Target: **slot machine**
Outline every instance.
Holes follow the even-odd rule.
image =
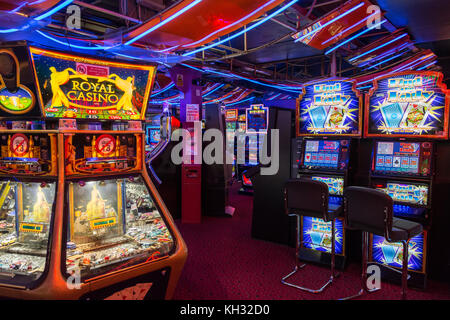
[[[355,81],[348,79],[314,81],[305,85],[302,93],[297,102],[296,124],[297,136],[292,142],[291,178],[305,178],[321,181],[327,184],[329,188],[329,207],[340,206],[343,201],[343,192],[345,187],[351,184],[352,169],[357,159],[352,155],[357,143],[355,139],[361,136],[361,119],[362,97],[355,88]],[[324,222],[322,218],[302,217],[301,226],[301,243],[299,253],[300,260],[323,264],[329,264],[331,255],[331,222]],[[346,233],[344,229],[344,219],[341,217],[336,220],[335,228],[336,267],[343,269],[347,259]]]
[[[227,152],[232,152],[233,154],[232,177],[235,178],[237,171],[236,157],[235,146],[235,136],[238,129],[238,109],[225,109],[225,124],[226,144],[226,148]]]
[[[238,136],[237,141],[237,148],[240,148],[242,153],[245,157],[245,163],[239,165],[242,182],[242,187],[239,192],[242,194],[252,195],[254,190],[251,178],[245,175],[245,172],[249,169],[256,166],[260,163],[259,160],[260,149],[263,147],[262,142],[267,134],[269,111],[263,104],[255,104],[245,109],[245,117],[241,118],[246,122],[244,126],[241,125],[239,129],[245,135]],[[239,150],[236,151],[239,158]],[[245,150],[241,150],[245,147]]]
[[[12,70],[17,70],[15,88],[1,85],[1,109],[0,138],[1,143],[0,172],[0,297],[26,299],[163,299],[172,296],[187,255],[186,247],[168,211],[147,174],[144,155],[145,137],[142,122],[156,67],[150,65],[139,65],[80,56],[23,45],[11,45],[0,48],[0,56],[10,58]]]
[[[409,284],[421,288],[426,287],[428,252],[433,213],[434,166],[437,140],[448,139],[448,103],[446,96],[446,87],[442,83],[442,74],[435,72],[403,72],[393,74],[374,80],[373,87],[366,96],[366,108],[365,137],[372,139],[372,157],[369,178],[371,187],[381,190],[393,198],[394,204],[394,216],[422,223],[424,232],[409,241],[408,270],[410,275]],[[401,243],[390,243],[381,236],[370,235],[369,258],[372,262],[382,266],[382,278],[394,281],[400,281],[400,272],[402,264],[403,251]]]

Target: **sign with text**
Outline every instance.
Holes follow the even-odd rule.
[[[144,65],[138,65],[126,63],[107,61],[77,56],[29,47],[36,77],[40,103],[45,117],[54,118],[72,118],[110,120],[143,120],[144,118],[150,90],[152,86],[156,70],[156,66]]]
[[[448,102],[446,86],[442,82],[443,77],[441,73],[435,72],[402,72],[393,74],[374,80],[374,86],[366,97],[366,120],[365,135],[369,137],[374,136],[388,136],[402,137],[421,136],[436,138],[448,138]]]
[[[297,135],[332,135],[359,136],[361,133],[361,107],[362,99],[355,87],[355,83],[353,80],[341,79],[339,80],[332,80],[315,82],[304,85],[302,93],[297,102]]]

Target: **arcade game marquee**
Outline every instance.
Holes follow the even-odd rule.
[[[411,277],[409,284],[424,288],[426,284],[427,272],[427,255],[431,228],[434,213],[432,207],[434,180],[435,144],[432,140],[448,139],[448,99],[445,86],[442,82],[443,74],[435,72],[400,72],[374,80],[373,87],[366,96],[365,137],[372,138],[372,163],[369,177],[371,187],[382,190],[394,199],[394,216],[418,222],[423,225],[423,233],[411,239],[409,246],[408,268]],[[389,243],[382,237],[372,235],[369,258],[374,262],[384,266],[382,275],[387,279],[400,280],[403,251],[401,243]]]
[[[303,92],[297,101],[296,125],[297,137],[292,143],[292,178],[308,178],[326,183],[329,187],[329,206],[340,206],[343,201],[343,193],[345,186],[349,185],[350,173],[354,160],[350,153],[354,144],[351,138],[357,138],[361,136],[362,98],[359,91],[355,89],[355,81],[347,79],[337,79],[335,80],[321,80],[307,84],[303,88]],[[299,259],[312,262],[330,264],[332,222],[324,222],[322,218],[302,217],[300,234],[301,244],[299,250]],[[342,217],[335,220],[336,233],[335,243],[336,253],[336,267],[344,268],[347,256],[346,247],[346,233],[344,229],[344,221]]]
[[[9,298],[32,299],[99,299],[123,296],[126,290],[139,292],[140,296],[131,298],[158,299],[171,298],[187,255],[187,249],[169,213],[146,172],[144,157],[144,135],[142,123],[156,67],[88,58],[16,44],[0,48],[0,56],[11,72],[2,73],[0,87],[1,128],[0,187],[0,296]]]

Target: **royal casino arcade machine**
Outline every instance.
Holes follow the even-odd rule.
[[[374,80],[373,87],[366,96],[365,137],[372,138],[372,161],[369,178],[371,187],[382,190],[394,199],[394,216],[422,223],[424,229],[423,233],[411,239],[409,246],[408,268],[410,277],[409,283],[414,286],[425,288],[427,276],[427,259],[432,222],[435,212],[433,212],[434,168],[437,139],[448,139],[448,101],[446,97],[446,88],[442,81],[442,74],[435,72],[402,72],[385,76]],[[383,237],[371,235],[370,252],[369,257],[372,262],[382,265],[382,276],[387,279],[400,281],[403,251],[401,243],[389,243]]]
[[[342,205],[344,188],[351,183],[351,171],[356,162],[354,155],[357,143],[356,138],[361,137],[362,125],[360,120],[362,113],[362,97],[355,87],[355,81],[348,79],[335,79],[331,80],[321,80],[306,84],[297,102],[296,122],[297,138],[292,140],[292,157],[291,178],[308,178],[326,183],[329,187],[329,207]],[[331,222],[324,222],[321,218],[302,217],[301,226],[301,244],[299,252],[299,258],[306,261],[326,264],[330,264],[331,240]],[[346,233],[344,229],[343,217],[336,219],[336,244],[336,267],[344,268],[347,256]]]
[[[145,170],[144,155],[144,134],[141,123],[156,69],[150,65],[140,65],[83,57],[21,45],[10,45],[0,49],[1,68],[0,105],[1,111],[0,206],[1,210],[0,233],[0,297],[30,299],[121,299],[125,296],[130,299],[168,298],[172,296],[187,255],[186,247],[170,215]]]
[[[253,184],[250,177],[245,176],[245,172],[249,169],[259,164],[260,149],[262,148],[262,142],[267,134],[269,119],[268,121],[269,114],[268,109],[262,104],[255,104],[245,109],[245,120],[245,128],[238,123],[237,133],[238,133],[236,148],[236,155],[239,161],[239,155],[240,153],[246,158],[240,161],[238,166],[239,174],[242,180],[242,187],[239,192],[243,194],[253,195]]]

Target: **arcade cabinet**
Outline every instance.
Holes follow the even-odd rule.
[[[244,151],[245,157],[245,162],[238,165],[239,174],[242,182],[242,186],[239,192],[242,194],[253,195],[254,191],[252,180],[246,173],[251,168],[256,166],[260,163],[259,158],[260,151],[263,147],[262,143],[267,134],[268,118],[268,108],[265,108],[264,105],[252,105],[244,110],[244,117],[240,119],[245,123],[239,127],[243,129],[243,135],[238,135],[237,140],[237,148],[236,153],[238,156],[240,152]]]
[[[164,107],[162,113],[150,117],[150,121],[146,123],[146,149],[149,150],[146,154],[146,162],[149,173],[152,180],[173,218],[177,219],[181,217],[181,168],[173,164],[171,160],[172,149],[178,143],[175,141],[171,141],[172,132],[180,127],[180,122],[172,113],[168,107]]]
[[[232,182],[232,169],[233,165],[227,163],[226,144],[217,144],[217,141],[206,142],[206,140],[203,144],[203,150],[216,146],[221,146],[222,156],[221,163],[214,163],[203,166],[202,171],[202,209],[203,215],[212,216],[232,216],[235,210],[229,204],[228,198],[229,188]],[[221,134],[227,138],[227,132],[225,128],[225,112],[219,104],[214,105],[209,105],[205,107],[205,130],[214,129],[218,130]],[[230,143],[227,139],[227,143]]]
[[[438,207],[433,204],[435,184],[435,161],[437,141],[448,138],[448,100],[442,74],[435,72],[403,72],[393,74],[374,80],[373,87],[366,97],[366,107],[365,136],[372,139],[372,155],[369,179],[370,186],[385,192],[394,199],[394,216],[421,223],[424,231],[409,242],[408,268],[410,277],[409,285],[425,288],[428,270],[427,265],[429,258],[439,259],[437,250],[434,257],[429,257],[430,239],[438,213],[443,214]],[[370,258],[372,262],[382,266],[382,278],[399,282],[403,251],[401,243],[389,243],[383,237],[370,235]],[[433,246],[442,247],[442,243],[435,242]]]
[[[268,119],[267,134],[260,137],[266,137],[261,143],[266,145],[268,157],[271,157],[273,146],[271,146],[272,134],[271,129],[279,129],[279,159],[278,172],[274,175],[261,175],[261,164],[250,169],[247,172],[253,183],[254,192],[253,199],[253,208],[251,234],[253,238],[275,242],[288,245],[293,245],[295,241],[294,227],[291,225],[289,217],[285,214],[284,197],[283,189],[285,183],[290,177],[290,144],[285,141],[291,141],[294,135],[294,114],[293,110],[275,107],[270,107],[268,110]]]
[[[187,256],[186,247],[169,213],[146,172],[144,158],[144,134],[141,124],[155,73],[155,67],[97,59],[21,45],[12,45],[0,48],[0,59],[9,66],[9,73],[2,67],[0,93],[1,108],[0,205],[1,210],[0,233],[0,297],[19,299],[108,299],[126,295],[141,299],[158,299],[171,298]],[[140,293],[139,297],[133,296],[132,291]]]
[[[354,140],[361,136],[362,97],[355,88],[355,81],[347,79],[338,79],[336,80],[322,80],[306,84],[303,88],[303,92],[297,102],[296,126],[297,132],[297,138],[293,140],[292,178],[306,178],[321,181],[327,184],[329,188],[329,207],[342,205],[344,188],[350,184],[356,157],[352,155],[357,144]],[[331,259],[331,222],[324,222],[321,218],[302,217],[299,256],[300,260],[318,263],[329,264]],[[346,243],[346,232],[344,228],[344,219],[341,217],[336,219],[335,232],[336,268],[344,268],[347,256]]]

